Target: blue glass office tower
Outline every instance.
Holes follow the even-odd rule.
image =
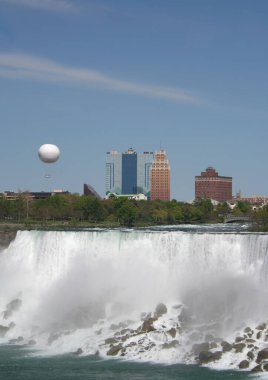
[[[131,147],[128,151],[122,154],[122,187],[121,194],[137,194],[137,154]]]
[[[148,196],[150,191],[150,170],[154,157],[153,152],[146,152],[139,154],[131,148],[126,152],[120,155],[117,151],[107,152],[106,157],[106,194],[109,192],[114,192],[118,194],[137,194],[141,193]]]

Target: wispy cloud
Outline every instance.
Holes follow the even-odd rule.
[[[29,8],[43,10],[55,12],[69,12],[74,11],[78,9],[77,7],[72,1],[68,0],[0,0],[0,3],[5,3],[9,5],[13,5],[21,7],[27,7]]]
[[[87,85],[119,92],[141,95],[149,97],[154,97],[176,102],[182,102],[196,104],[201,104],[201,100],[191,94],[176,88],[171,88],[163,86],[154,85],[150,85],[117,79],[112,77],[90,69],[84,69],[68,67],[51,60],[43,59],[28,55],[20,54],[0,53],[0,77],[8,78],[38,80],[37,81],[70,83],[78,85]]]

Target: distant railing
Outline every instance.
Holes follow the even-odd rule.
[[[225,217],[224,222],[225,223],[233,223],[244,222],[248,222],[252,219],[248,216],[237,216],[229,215]]]

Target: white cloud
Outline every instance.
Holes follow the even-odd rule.
[[[121,80],[114,78],[90,69],[83,69],[68,67],[51,60],[43,59],[28,55],[20,54],[0,53],[0,77],[22,79],[28,79],[48,82],[63,82],[97,87],[125,93],[131,93],[144,96],[160,98],[172,101],[199,104],[201,103],[200,99],[190,94],[175,88],[171,88],[163,86],[150,85]]]
[[[0,3],[5,3],[9,5],[14,5],[22,7],[28,7],[28,8],[44,10],[49,11],[64,12],[68,12],[76,10],[77,8],[74,4],[74,3],[69,0],[0,0]]]

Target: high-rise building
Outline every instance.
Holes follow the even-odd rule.
[[[169,201],[170,199],[170,166],[169,161],[164,150],[157,151],[155,154],[154,160],[151,167],[151,186],[150,199],[153,200],[160,199],[158,200]]]
[[[137,194],[137,154],[131,147],[128,151],[122,154],[122,185],[121,194]]]
[[[205,172],[201,172],[201,175],[195,177],[195,199],[201,198],[205,198],[215,200],[220,202],[227,201],[232,199],[232,177],[219,176],[215,169],[212,167],[208,167]]]
[[[120,154],[116,151],[106,152],[106,172],[105,176],[106,180],[105,187],[106,195],[109,191],[110,192],[121,194],[122,184],[122,155]]]
[[[106,152],[106,194],[109,193],[125,194],[125,195],[142,193],[143,194],[148,195],[150,191],[150,168],[152,164],[154,156],[153,152],[146,152],[139,154],[131,148],[123,154],[121,154],[116,151]]]

